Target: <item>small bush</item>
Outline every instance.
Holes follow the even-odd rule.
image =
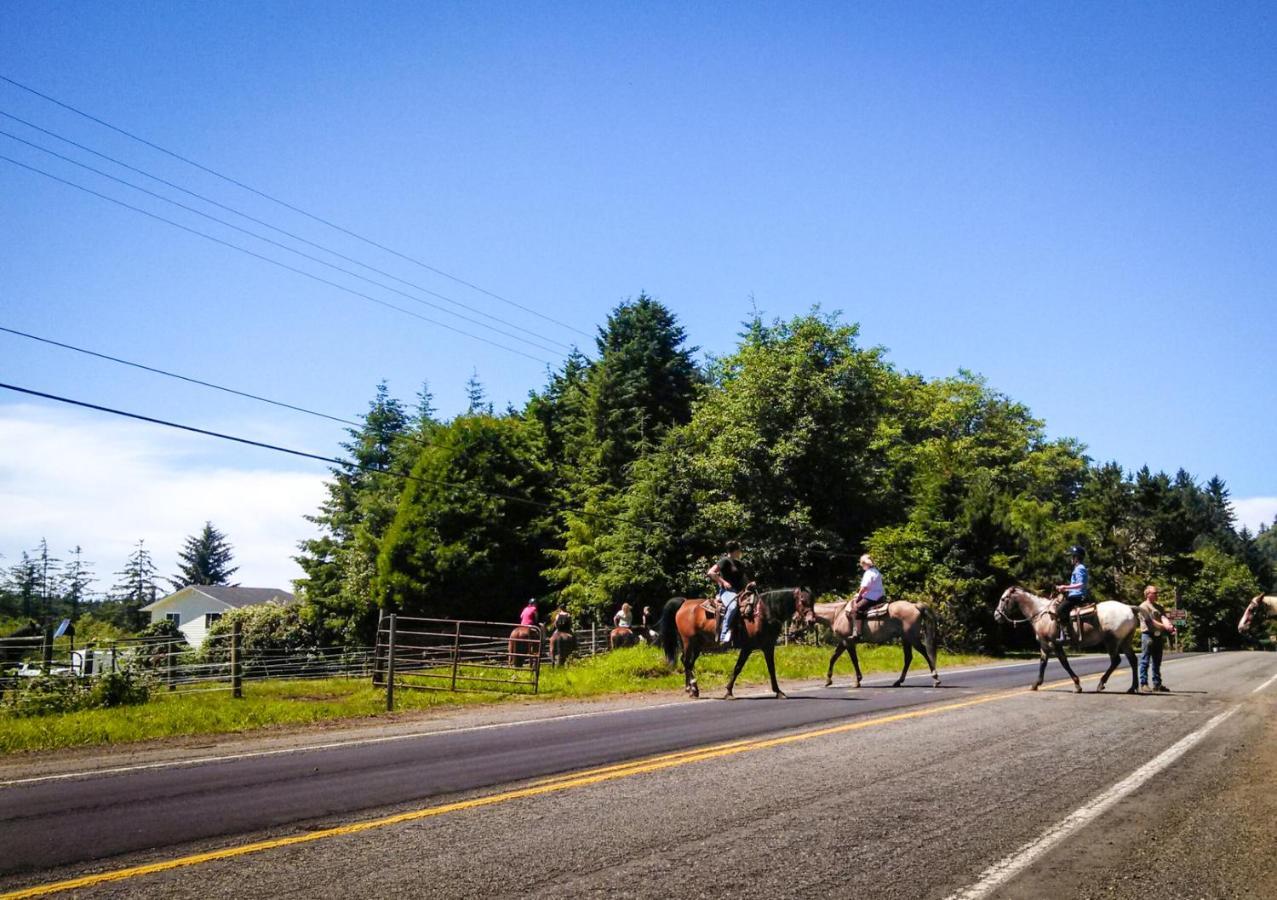
[[[143,677],[129,670],[106,674],[96,679],[83,679],[61,676],[40,676],[30,679],[6,697],[2,707],[3,711],[12,717],[29,717],[72,712],[88,709],[112,707],[145,703],[149,698],[149,685]]]
[[[89,694],[88,708],[105,708],[146,703],[149,698],[150,688],[147,680],[129,671],[110,672],[93,681]]]

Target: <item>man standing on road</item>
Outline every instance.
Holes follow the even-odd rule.
[[[1162,682],[1160,669],[1165,641],[1165,634],[1175,634],[1175,625],[1165,616],[1165,610],[1158,604],[1158,589],[1151,584],[1143,590],[1143,601],[1139,606],[1148,616],[1141,616],[1141,651],[1138,673],[1141,691],[1145,692],[1149,691],[1149,669],[1151,661],[1152,675],[1152,692],[1170,692]]]
[[[729,541],[726,546],[726,555],[711,567],[707,572],[708,577],[719,587],[718,598],[723,610],[719,633],[719,643],[724,646],[730,646],[732,634],[731,630],[732,620],[737,608],[737,600],[747,583],[746,573],[741,560],[742,553],[739,543],[735,541]]]
[[[1084,563],[1085,551],[1081,546],[1074,546],[1070,548],[1073,565],[1070,583],[1057,585],[1056,589],[1065,593],[1065,597],[1058,607],[1056,614],[1065,634],[1075,646],[1080,646],[1080,625],[1075,632],[1071,620],[1071,611],[1074,607],[1083,605],[1088,601],[1089,591],[1089,573]]]

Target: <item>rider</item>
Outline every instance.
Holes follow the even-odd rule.
[[[631,628],[633,616],[631,604],[627,603],[623,603],[620,609],[614,616],[614,626],[618,628]]]
[[[732,621],[737,609],[737,600],[747,583],[745,570],[741,561],[742,552],[739,542],[729,541],[726,546],[726,555],[707,570],[707,575],[719,588],[718,597],[723,609],[722,620],[720,624],[719,637],[720,644],[727,646],[731,645]]]
[[[530,598],[520,614],[520,625],[531,627],[537,625],[537,602],[534,598]]]
[[[1086,603],[1089,596],[1089,573],[1084,563],[1085,551],[1082,547],[1074,545],[1069,550],[1074,565],[1070,578],[1070,583],[1056,586],[1056,590],[1065,592],[1065,596],[1057,608],[1056,615],[1065,633],[1076,646],[1081,644],[1080,627],[1075,631],[1072,624],[1070,612],[1075,607]]]
[[[857,640],[861,635],[863,617],[867,610],[885,599],[885,590],[881,573],[868,553],[860,556],[859,563],[863,571],[861,585],[855,597],[850,602],[850,613],[853,629],[851,637]]]

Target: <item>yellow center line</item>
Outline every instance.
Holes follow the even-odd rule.
[[[370,820],[236,846],[24,888],[0,895],[0,900],[36,897],[154,874],[372,830],[597,784],[626,777],[668,769],[706,760],[725,757],[942,713],[1024,695],[1023,687],[956,702],[922,708],[770,738],[736,741],[589,770],[580,771],[490,795],[428,807]],[[1060,681],[1042,686],[1046,688],[1073,684],[1069,681]]]

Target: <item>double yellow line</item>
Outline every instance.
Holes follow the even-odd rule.
[[[370,820],[279,838],[272,839],[39,885],[0,894],[0,900],[36,897],[149,875],[383,828],[440,816],[573,789],[718,758],[835,735],[966,708],[1025,694],[1024,687],[952,703],[933,706],[769,738],[727,742],[533,781],[524,787],[466,800],[432,806]]]

